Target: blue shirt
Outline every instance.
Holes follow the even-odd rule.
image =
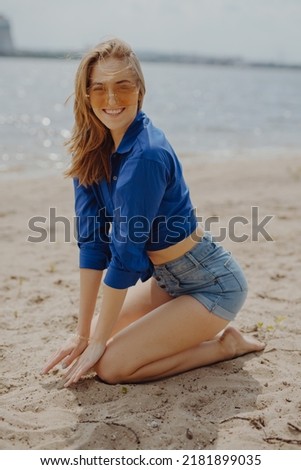
[[[196,216],[190,198],[188,189],[183,177],[181,164],[162,131],[155,127],[147,116],[141,110],[126,132],[116,152],[111,155],[111,181],[109,182],[104,178],[99,182],[87,187],[80,185],[78,179],[74,178],[75,200],[75,210],[77,218],[77,239],[80,252],[80,268],[107,270],[103,283],[114,288],[121,289],[135,285],[139,278],[144,281],[152,276],[153,266],[146,252],[163,249],[184,239],[194,231],[197,225]]]

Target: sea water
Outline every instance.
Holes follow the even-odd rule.
[[[181,159],[217,159],[283,155],[294,153],[301,154],[301,70],[288,69],[196,65],[142,62],[147,88],[143,109],[157,126],[163,129]],[[43,173],[62,172],[68,166],[70,158],[63,143],[70,137],[73,121],[72,109],[73,103],[72,97],[66,102],[67,98],[73,93],[74,77],[78,64],[78,60],[14,58],[0,58],[0,178],[11,175],[32,176]]]

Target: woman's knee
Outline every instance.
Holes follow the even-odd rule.
[[[106,383],[113,385],[116,384],[121,383],[124,377],[123,377],[121,364],[119,362],[114,353],[111,352],[110,346],[108,346],[103,356],[98,362],[94,368],[99,378]]]

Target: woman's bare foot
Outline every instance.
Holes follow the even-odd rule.
[[[261,351],[265,348],[265,344],[259,341],[252,337],[245,337],[235,328],[231,326],[226,328],[220,337],[219,340],[225,350],[225,355],[230,358],[238,357],[248,353]]]

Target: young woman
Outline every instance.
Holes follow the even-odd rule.
[[[80,255],[80,306],[76,332],[49,360],[42,372],[46,373],[61,361],[64,368],[71,366],[65,375],[65,387],[75,383],[92,368],[103,381],[112,384],[154,380],[263,349],[264,345],[253,338],[247,339],[232,327],[227,327],[243,305],[247,294],[247,283],[240,267],[228,251],[213,241],[209,232],[204,233],[198,224],[178,158],[161,130],[157,129],[141,110],[145,91],[145,83],[138,59],[129,46],[119,39],[112,39],[98,45],[82,59],[76,75],[74,112],[75,123],[69,147],[73,155],[71,167],[66,173],[74,179],[78,240]],[[98,316],[94,315],[95,305],[104,270],[102,306]]]

